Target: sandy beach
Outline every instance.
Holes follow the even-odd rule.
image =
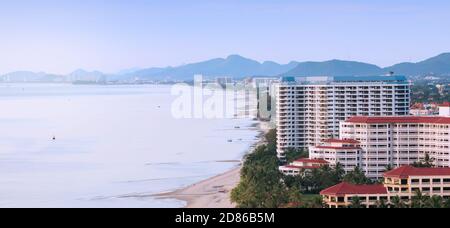
[[[235,208],[236,206],[230,201],[230,192],[239,184],[241,165],[239,166],[227,172],[176,191],[167,193],[154,195],[154,197],[161,199],[178,199],[187,203],[186,208]],[[261,132],[259,142],[250,148],[249,154],[256,147],[265,143],[264,140],[264,136],[270,129],[270,123],[261,122],[258,127]]]

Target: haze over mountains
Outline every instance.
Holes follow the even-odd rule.
[[[0,76],[0,81],[13,82],[62,82],[85,81],[133,81],[138,80],[161,81],[187,81],[192,80],[194,75],[199,74],[203,75],[206,79],[212,79],[218,77],[231,77],[236,79],[253,76],[333,76],[346,75],[350,76],[381,75],[391,72],[398,74],[409,76],[416,76],[429,74],[440,75],[450,75],[450,53],[445,53],[417,63],[400,63],[390,67],[382,68],[372,64],[352,61],[334,60],[322,62],[297,62],[293,61],[287,64],[280,64],[270,61],[263,62],[263,63],[237,55],[232,55],[226,58],[218,58],[202,62],[195,63],[174,67],[159,68],[133,69],[124,70],[112,75],[108,75],[98,71],[89,72],[84,70],[78,70],[68,75],[54,75],[41,72],[37,73],[25,71],[19,71]]]

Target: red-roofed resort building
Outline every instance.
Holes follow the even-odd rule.
[[[324,190],[321,193],[324,199],[324,203],[331,208],[343,208],[348,207],[352,204],[352,200],[356,197],[360,198],[362,205],[369,207],[376,207],[380,201],[384,201],[388,205],[392,203],[393,197],[400,197],[401,200],[408,202],[415,196],[416,192],[420,191],[424,194],[430,196],[440,196],[447,199],[450,198],[450,168],[416,168],[409,166],[403,166],[403,167],[384,173],[384,184],[372,185],[354,185],[347,183],[343,183]]]
[[[354,140],[350,139],[345,140],[335,139],[330,139],[324,141],[321,145],[309,148],[310,158],[313,159],[321,159],[327,161],[331,167],[335,167],[338,163],[341,164],[346,172],[349,172],[355,169],[355,167],[360,166],[360,156],[362,152],[359,141]]]
[[[310,171],[314,169],[318,169],[329,164],[327,161],[319,159],[300,159],[295,161],[289,165],[285,166],[282,166],[279,168],[281,172],[285,175],[290,176],[296,176],[301,174],[305,171]]]
[[[360,160],[360,166],[369,178],[376,179],[382,178],[387,166],[399,167],[412,164],[421,160],[428,154],[434,161],[435,167],[450,167],[450,117],[437,116],[429,117],[421,117],[410,116],[406,117],[353,117],[346,121],[341,123],[340,130],[340,138],[342,139],[358,141],[361,149]]]

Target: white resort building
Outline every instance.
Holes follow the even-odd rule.
[[[435,196],[439,196],[449,200],[450,196],[450,168],[416,168],[409,166],[404,166],[388,172],[383,175],[384,180],[384,184],[368,185],[355,185],[347,183],[342,183],[324,190],[320,193],[324,199],[324,203],[330,208],[345,208],[351,206],[355,197],[359,198],[362,205],[367,208],[378,207],[378,204],[382,201],[387,205],[393,206],[394,198],[397,197],[403,201],[409,206],[413,197],[420,191],[425,195],[430,197]]]
[[[280,158],[284,158],[284,153],[288,148],[301,149],[306,149],[311,146],[318,145],[328,138],[339,138],[340,122],[354,116],[409,116],[410,104],[410,84],[406,77],[400,76],[372,76],[370,77],[305,77],[301,78],[285,77],[276,85],[277,101],[277,120],[278,146],[277,151]]]
[[[299,159],[288,165],[280,167],[280,173],[281,171],[284,175],[291,176],[296,176],[302,174],[303,172],[307,172],[311,171],[315,169],[317,169],[330,164],[326,161],[321,159]]]
[[[330,167],[335,167],[338,163],[342,165],[346,173],[354,170],[358,166],[360,166],[361,160],[361,156],[362,150],[358,141],[354,140],[329,139],[324,141],[323,143],[319,145],[314,147],[310,147],[309,152],[311,159],[319,159],[324,160],[329,163]]]
[[[360,154],[360,166],[365,172],[368,177],[374,179],[381,178],[386,169],[386,166],[390,165],[394,167],[398,167],[412,164],[421,160],[428,154],[433,159],[435,167],[450,167],[450,117],[442,117],[438,116],[430,117],[420,117],[408,116],[406,117],[353,117],[346,121],[341,123],[341,139],[358,141],[361,149]],[[312,158],[323,158],[327,161],[327,157],[320,156],[316,154],[312,154]],[[316,150],[313,146],[312,150]]]

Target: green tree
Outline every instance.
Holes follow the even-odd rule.
[[[277,130],[275,129],[271,129],[265,136],[265,137],[267,144],[267,148],[269,151],[273,151],[276,152],[277,148]]]
[[[399,196],[396,196],[391,198],[391,207],[394,208],[405,208],[407,207],[405,203]]]
[[[309,208],[325,208],[324,200],[323,200],[322,196],[317,196],[316,198],[315,196],[308,207]]]
[[[434,158],[433,160],[427,152],[425,155],[425,158],[418,162],[415,162],[413,165],[414,167],[419,168],[430,168],[434,167]]]
[[[345,171],[344,167],[341,163],[337,163],[332,172],[332,178],[333,182],[338,183],[342,182],[343,179],[345,175]]]
[[[426,204],[429,199],[429,198],[420,191],[416,191],[415,196],[412,197],[411,203],[411,207],[414,208],[425,208]]]
[[[445,207],[445,203],[444,199],[440,196],[435,195],[435,196],[432,197],[428,199],[425,203],[425,207],[428,208],[443,208]]]
[[[285,154],[286,158],[286,163],[291,163],[298,159],[303,158],[307,158],[309,157],[309,153],[305,150],[297,149],[289,148],[291,149],[286,150]]]
[[[232,191],[231,196],[232,201],[242,208],[277,208],[288,203],[288,195],[287,188],[281,180],[282,176],[278,169],[278,159],[274,150],[270,150],[267,146],[259,146],[253,153],[248,155],[245,160],[241,173],[241,183]]]
[[[385,167],[385,172],[387,172],[393,170],[394,168],[392,164],[390,164]]]
[[[362,204],[360,197],[356,196],[354,197],[353,197],[351,201],[351,206],[350,204],[349,208],[364,208],[364,206]]]
[[[450,208],[450,198],[445,200],[444,200],[443,204],[443,208]]]
[[[381,209],[385,209],[390,207],[389,206],[386,202],[385,200],[381,199],[378,201],[377,202],[377,207]]]
[[[301,207],[303,202],[303,195],[301,193],[300,189],[296,188],[298,187],[294,187],[289,189],[289,199],[288,199],[290,204],[294,205],[294,207]]]
[[[344,181],[349,183],[358,185],[367,184],[372,184],[373,182],[368,178],[366,176],[362,170],[358,167],[356,167],[353,171],[349,172],[344,178]]]

